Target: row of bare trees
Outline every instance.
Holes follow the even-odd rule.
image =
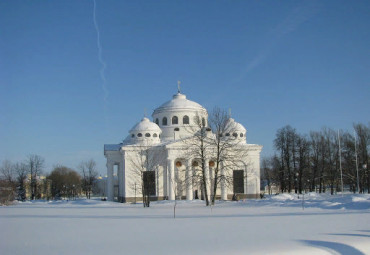
[[[6,195],[1,194],[3,200],[11,200],[16,199],[22,201],[29,199],[33,200],[42,198],[47,199],[65,197],[75,197],[83,191],[88,199],[90,198],[93,187],[95,185],[98,175],[96,168],[96,164],[94,160],[84,161],[78,166],[81,175],[76,171],[70,168],[60,165],[54,167],[50,174],[44,175],[45,162],[44,158],[38,155],[30,155],[23,161],[14,163],[5,159],[0,167],[0,186],[2,193],[6,193]]]
[[[29,155],[26,160],[22,162],[18,162],[14,164],[8,160],[4,160],[1,165],[0,170],[1,177],[3,184],[10,188],[12,196],[8,198],[12,199],[16,198],[19,200],[24,201],[26,198],[26,180],[30,181],[29,182],[29,187],[30,199],[40,198],[42,192],[41,187],[42,182],[38,178],[42,173],[44,166],[44,160],[41,156],[37,155]]]
[[[370,179],[369,164],[370,142],[370,127],[360,123],[353,125],[354,132],[342,131],[338,131],[328,128],[323,128],[319,131],[311,131],[309,135],[303,134],[299,134],[295,129],[290,126],[286,126],[278,130],[274,142],[274,146],[276,151],[274,156],[262,159],[262,178],[267,182],[267,186],[270,187],[274,184],[278,185],[281,192],[291,192],[302,193],[303,190],[325,192],[328,188],[333,195],[336,191],[341,191],[342,185],[353,192],[357,191],[361,193],[370,192]]]

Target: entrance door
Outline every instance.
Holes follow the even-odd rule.
[[[153,171],[145,171],[143,175],[144,183],[144,191],[146,195],[154,196],[156,195],[155,178],[155,172]]]
[[[240,193],[244,193],[244,171],[242,170],[234,170],[233,173],[233,190],[234,194]]]

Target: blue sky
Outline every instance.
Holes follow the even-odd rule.
[[[102,66],[98,58],[97,36],[93,18],[93,1],[0,1],[0,160],[20,161],[30,154],[39,154],[46,159],[46,172],[50,171],[55,163],[75,168],[83,160],[93,159],[97,161],[100,173],[105,173],[104,143],[118,143],[128,134],[128,130],[143,117],[146,108],[149,116],[155,108],[171,98],[177,89],[177,80],[182,80],[182,91],[188,98],[201,104],[210,110],[215,106],[232,109],[232,116],[247,128],[248,143],[258,143],[264,146],[263,155],[270,155],[274,152],[272,143],[277,129],[289,124],[303,134],[326,126],[336,129],[351,129],[353,122],[369,123],[370,95],[370,1],[106,1],[96,0],[96,20],[99,28],[102,57],[106,64],[104,84],[100,74]]]

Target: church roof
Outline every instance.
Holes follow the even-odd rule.
[[[165,110],[201,110],[206,111],[204,107],[197,103],[186,98],[186,95],[180,93],[176,93],[171,100],[166,102],[154,110],[153,115],[157,113],[161,112]]]
[[[158,125],[150,121],[148,118],[144,117],[141,121],[134,126],[130,131],[130,133],[139,132],[146,132],[150,131],[159,133],[160,134],[162,132]]]
[[[241,124],[237,122],[232,118],[229,118],[226,124],[226,128],[225,128],[227,132],[240,132],[245,133],[246,131],[245,127]]]

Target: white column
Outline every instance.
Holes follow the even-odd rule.
[[[209,161],[208,158],[205,162],[205,173],[206,187],[208,200],[210,203],[210,178],[209,165]]]
[[[221,170],[220,168],[221,176],[221,200],[227,200],[227,193],[225,175],[224,163],[222,161],[220,164]]]
[[[122,179],[121,170],[120,172],[121,168],[121,164],[118,164],[117,166],[117,170],[118,186],[118,200],[120,203],[121,192],[122,182],[121,177]]]
[[[214,171],[213,167],[209,167],[210,181],[210,194],[212,198],[213,193],[214,177]]]
[[[121,161],[119,164],[118,170],[119,186],[119,196],[122,200],[125,196],[125,184],[124,167],[124,161]]]
[[[168,175],[167,170],[166,163],[161,167],[163,167],[162,172],[162,182],[163,192],[163,196],[165,197],[169,195],[168,192]]]
[[[107,189],[108,201],[113,201],[114,199],[114,186],[113,169],[114,165],[113,163],[108,161],[107,164],[107,176],[108,174]]]
[[[253,184],[251,182],[251,176],[252,176],[250,172],[248,174],[248,167],[247,169],[246,164],[244,164],[244,173],[243,171],[244,176],[243,180],[244,182],[244,193],[247,194],[254,194],[252,193],[254,192],[250,193],[252,191],[247,189],[249,188],[247,187],[251,188],[250,184],[252,184],[253,187]]]
[[[176,187],[175,182],[174,165],[174,160],[170,159],[167,162],[167,166],[168,176],[169,174],[168,179],[169,183],[168,184],[168,188],[169,200],[175,200],[175,189]]]
[[[192,160],[190,159],[188,159],[186,163],[186,199],[189,200],[193,200],[193,188],[192,184],[193,180],[192,171]]]

